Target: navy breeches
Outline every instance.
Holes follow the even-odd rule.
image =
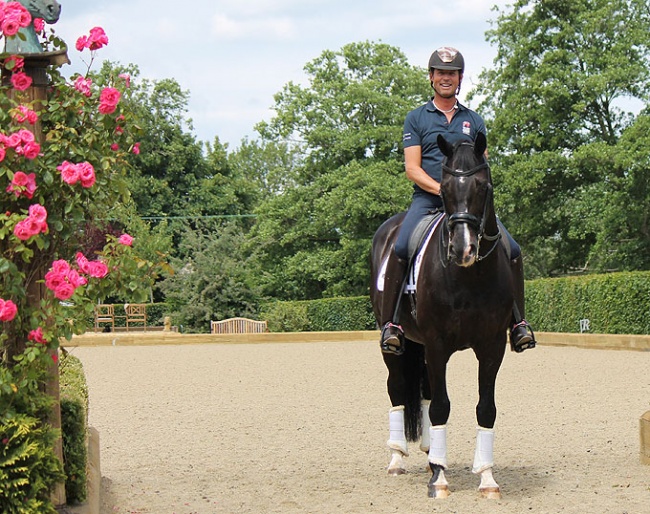
[[[399,258],[406,260],[408,259],[408,244],[409,238],[414,229],[423,217],[427,215],[430,211],[442,210],[442,202],[439,196],[426,193],[414,193],[411,204],[404,219],[396,241],[394,251]],[[508,238],[511,249],[511,258],[514,259],[520,256],[521,250],[518,244],[512,237],[499,220],[497,220],[500,227]]]

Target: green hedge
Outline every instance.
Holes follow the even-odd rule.
[[[650,334],[650,272],[643,271],[532,280],[526,282],[526,304],[527,318],[536,331],[576,333],[580,331],[580,320],[588,319],[590,323],[589,332],[616,334]],[[371,330],[376,328],[369,297],[353,297],[349,298],[332,298],[308,301],[278,302],[268,304],[262,308],[261,319],[267,319],[271,332],[307,331],[338,331]]]
[[[623,334],[650,334],[650,272],[621,272],[617,273],[548,279],[539,279],[526,282],[526,301],[527,317],[536,330],[550,332],[564,332],[571,333],[580,331],[580,320],[588,319],[590,324],[589,332],[594,333]]]
[[[369,297],[365,297],[331,298],[308,301],[276,302],[268,304],[262,308],[261,319],[267,320],[270,332],[318,331],[343,331],[372,330],[376,326]]]
[[[69,354],[65,354],[60,363],[60,396],[62,435],[64,459],[65,484],[67,503],[71,504],[83,502],[87,496],[87,440],[88,390],[82,365],[79,359]]]

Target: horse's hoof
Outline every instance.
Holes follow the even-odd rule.
[[[428,497],[436,499],[445,499],[449,497],[450,493],[447,485],[429,485],[428,490]]]
[[[498,500],[502,498],[499,487],[488,487],[479,489],[481,497],[488,499],[494,500]]]
[[[391,476],[397,476],[406,474],[406,470],[403,468],[391,468],[393,469],[388,469],[388,475]]]

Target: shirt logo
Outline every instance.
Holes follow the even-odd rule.
[[[412,135],[410,132],[403,134],[403,141],[407,141],[411,139]]]
[[[470,121],[464,121],[462,125],[462,130],[463,134],[468,135],[470,135],[471,131],[471,125]]]

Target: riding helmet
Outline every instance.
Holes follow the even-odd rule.
[[[456,49],[452,47],[442,47],[435,50],[432,54],[429,60],[429,70],[435,69],[450,70],[459,70],[461,74],[464,72],[464,59],[461,53]]]

